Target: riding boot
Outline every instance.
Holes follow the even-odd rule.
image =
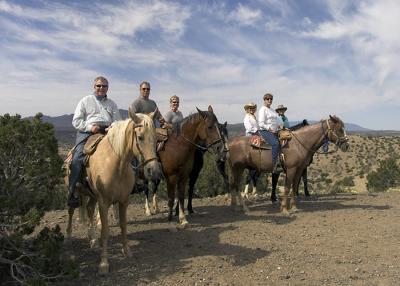
[[[75,186],[70,186],[68,196],[68,200],[67,205],[72,208],[76,208],[80,206],[80,201],[79,197],[76,193],[75,190]]]

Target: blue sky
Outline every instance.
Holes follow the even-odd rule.
[[[151,97],[157,102],[163,114],[169,109],[169,96],[176,94],[181,97],[181,109],[185,116],[195,111],[195,107],[205,110],[210,103],[221,122],[242,123],[244,104],[251,101],[261,105],[263,93],[274,93],[274,107],[281,103],[288,107],[287,114],[290,120],[310,119],[317,120],[336,114],[346,122],[358,124],[366,128],[400,130],[400,38],[397,33],[400,23],[400,1],[394,0],[369,1],[311,0],[188,1],[21,1],[0,0],[0,83],[2,87],[0,113],[32,115],[40,111],[47,115],[55,116],[73,112],[78,101],[84,96],[92,92],[92,81],[98,75],[105,75],[110,81],[109,96],[124,110],[138,95],[138,84],[145,79],[152,84]]]

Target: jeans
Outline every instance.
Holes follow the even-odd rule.
[[[83,167],[83,161],[85,157],[83,153],[84,146],[88,139],[90,135],[94,134],[90,132],[82,132],[78,131],[77,133],[76,144],[77,144],[74,151],[71,164],[71,172],[69,178],[69,189],[71,193],[75,190],[76,184],[79,180],[80,179]]]
[[[277,163],[278,156],[280,149],[280,145],[277,136],[269,131],[265,130],[260,130],[259,132],[260,134],[264,139],[267,142],[272,146],[272,162],[275,167],[276,161]]]

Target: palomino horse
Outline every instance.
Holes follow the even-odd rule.
[[[291,187],[295,191],[297,191],[298,184],[303,171],[308,165],[313,155],[323,144],[327,140],[331,141],[343,151],[346,152],[349,146],[348,141],[342,120],[335,116],[329,116],[331,117],[316,124],[310,125],[295,131],[291,132],[292,138],[282,150],[285,160],[286,177],[285,182],[285,187],[281,202],[281,210],[284,214],[288,214],[288,194],[291,193],[291,206],[293,211],[297,210],[294,192],[290,192]],[[231,205],[235,206],[238,200],[242,204],[243,210],[248,211],[247,207],[238,192],[238,188],[242,174],[245,168],[257,169],[262,172],[272,172],[271,150],[261,150],[251,147],[249,141],[249,137],[234,137],[228,144],[229,148],[228,165],[231,171],[230,184],[231,196]]]
[[[172,226],[174,199],[175,201],[175,191],[177,187],[177,195],[179,206],[179,222],[182,227],[188,224],[184,211],[184,198],[186,185],[193,166],[195,149],[198,148],[206,150],[212,147],[219,150],[224,149],[222,137],[218,127],[218,121],[210,105],[207,111],[202,111],[198,109],[198,112],[187,117],[176,126],[174,126],[165,144],[163,149],[158,152],[164,176],[166,180],[168,195],[168,203],[169,211],[168,220],[170,224],[170,231],[177,230]],[[204,146],[198,145],[205,142]],[[153,185],[158,185],[153,180]],[[155,198],[153,198],[153,205],[155,202]]]
[[[144,175],[149,179],[157,179],[161,174],[161,169],[156,157],[156,143],[155,130],[152,118],[154,114],[147,115],[130,113],[130,119],[114,123],[113,127],[108,132],[108,133],[98,145],[96,151],[90,157],[86,169],[90,191],[92,194],[87,205],[89,224],[88,236],[92,247],[95,243],[95,231],[94,214],[96,203],[98,201],[101,221],[102,226],[100,243],[102,247],[101,258],[98,271],[102,274],[108,273],[109,269],[108,254],[107,246],[109,233],[108,210],[111,204],[117,202],[119,207],[119,219],[122,237],[123,253],[130,257],[130,253],[127,243],[127,224],[126,213],[129,200],[129,195],[134,185],[136,178],[131,166],[131,162],[135,156],[140,162],[144,169]],[[69,208],[69,217],[67,231],[67,238],[71,239],[72,225],[72,217],[74,212],[74,208]]]

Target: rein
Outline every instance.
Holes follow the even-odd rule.
[[[324,138],[324,143],[330,141],[335,144],[335,150],[331,151],[323,152],[318,151],[319,148],[316,150],[315,151],[311,149],[304,145],[304,144],[291,130],[290,132],[293,136],[300,144],[303,148],[313,153],[322,154],[330,154],[335,153],[338,151],[340,142],[343,140],[346,140],[346,135],[342,137],[340,137],[333,132],[329,124],[329,122],[327,118],[326,121],[328,127],[328,131],[326,133],[322,121],[321,123],[321,127],[323,132]],[[329,131],[332,135],[333,133],[338,139],[334,142],[329,139]]]
[[[184,136],[183,131],[181,134],[182,137],[188,142],[194,146],[198,149],[204,152],[208,151],[209,148],[214,145],[222,141],[223,141],[222,136],[219,130],[219,128],[220,127],[216,126],[217,131],[220,138],[216,140],[210,144],[205,147],[195,143],[196,142],[193,142],[189,139]],[[224,147],[224,152],[225,150],[225,145]]]
[[[142,162],[136,166],[133,166],[132,164],[133,169],[136,170],[144,166],[152,161],[157,160],[158,162],[158,158],[157,157],[153,157],[153,158],[148,159]],[[137,134],[135,131],[136,146],[139,152],[141,157],[144,158],[143,152],[141,150],[138,141]],[[138,125],[134,125],[133,127],[134,129],[140,127],[144,126],[140,124]]]

